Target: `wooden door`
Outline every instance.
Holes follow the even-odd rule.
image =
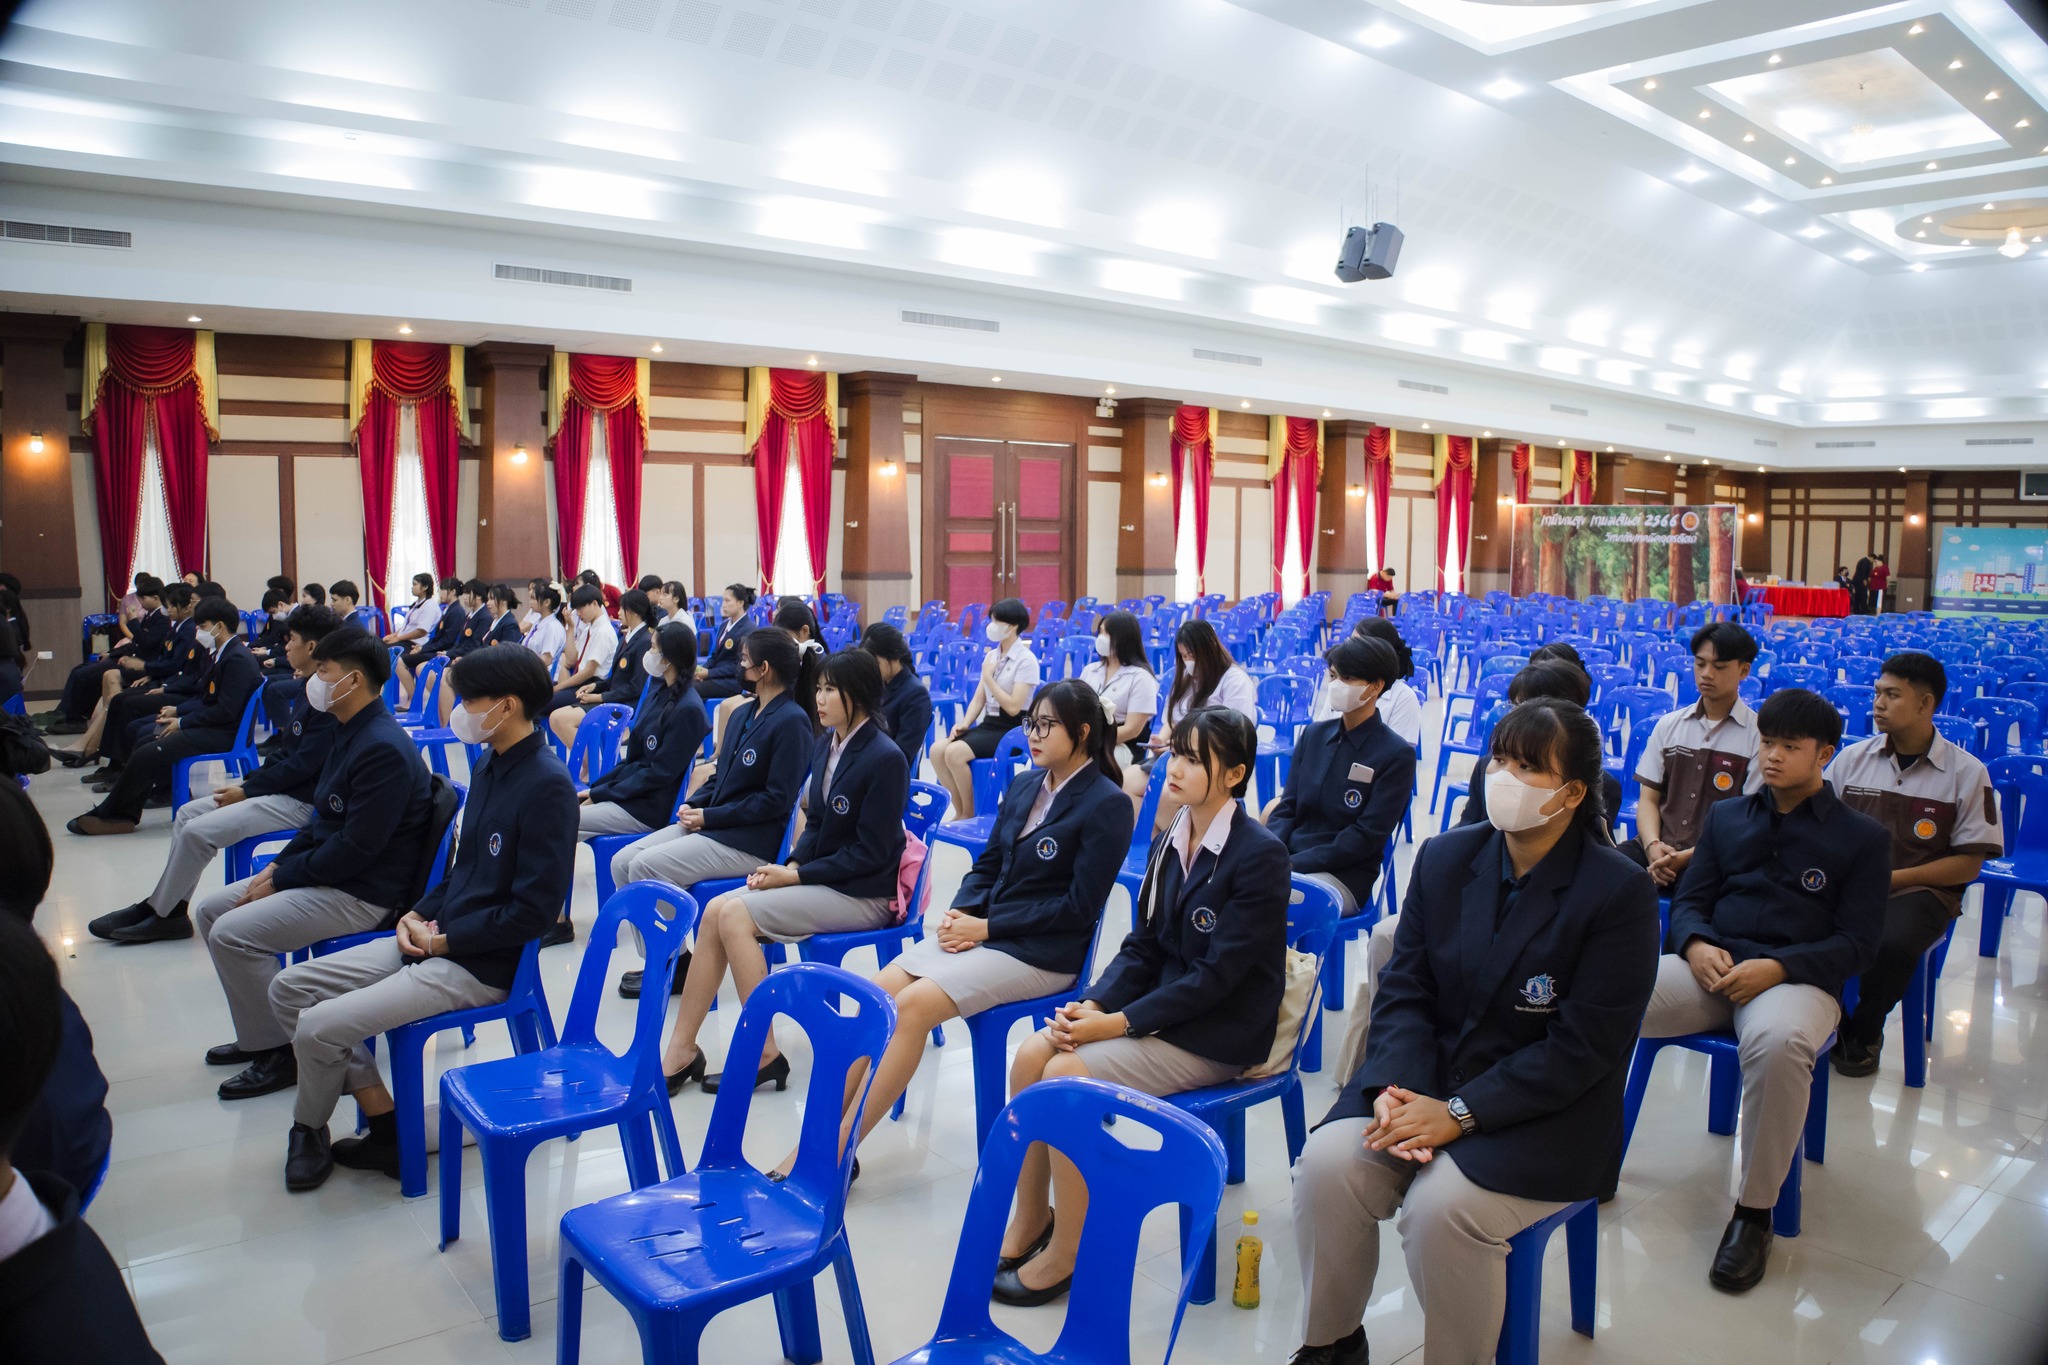
[[[1004,595],[1022,598],[1035,624],[1045,601],[1070,599],[1074,520],[1068,501],[1074,446],[1034,442],[1007,443],[1009,457],[1008,550],[1003,560],[1008,578]]]
[[[998,524],[1008,502],[1005,441],[948,437],[935,440],[926,473],[935,478],[938,566],[932,593],[945,601],[954,615],[968,602],[991,604],[1005,595],[998,576]]]
[[[936,568],[931,588],[955,613],[968,602],[991,603],[1011,595],[1023,599],[1035,619],[1045,601],[1071,598],[1075,531],[1071,489],[1075,456],[1074,444],[941,436],[934,439],[927,473],[934,481],[932,509],[936,514]]]

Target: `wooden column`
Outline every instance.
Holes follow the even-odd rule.
[[[1933,565],[1931,549],[1930,502],[1930,473],[1910,472],[1906,477],[1904,519],[1885,603],[1886,612],[1919,610],[1925,608],[1931,595]]]
[[[519,583],[531,577],[552,577],[554,548],[548,541],[546,507],[545,374],[553,349],[545,345],[489,342],[468,349],[466,372],[479,378],[482,396],[481,444],[478,494],[477,575],[487,582]],[[566,572],[574,573],[578,566],[564,566]]]
[[[915,375],[881,372],[860,372],[841,375],[838,389],[847,410],[842,592],[863,605],[864,621],[878,621],[891,606],[916,607],[917,584],[912,583],[903,416],[907,391]]]
[[[110,610],[102,574],[95,570],[83,585],[78,560],[70,437],[72,421],[65,390],[64,349],[79,327],[74,317],[0,313],[0,364],[4,364],[5,396],[0,406],[0,566],[22,579],[22,606],[35,644],[26,696],[31,699],[58,696],[77,645],[81,615]],[[39,434],[42,449],[33,450]]]
[[[1608,505],[1622,504],[1629,501],[1625,491],[1627,472],[1631,457],[1625,453],[1601,451],[1596,457],[1593,503]]]
[[[1747,578],[1759,581],[1772,571],[1772,532],[1768,475],[1761,473],[1732,474],[1741,486],[1738,563]],[[1706,476],[1709,489],[1714,480],[1709,470]]]
[[[1369,530],[1365,492],[1365,440],[1373,424],[1364,421],[1342,420],[1325,423],[1323,469],[1319,493],[1319,529],[1314,580],[1318,590],[1329,592],[1330,615],[1339,616],[1351,593],[1364,592],[1369,574],[1368,551]]]
[[[1475,462],[1467,586],[1468,595],[1478,596],[1493,590],[1509,591],[1510,565],[1509,559],[1514,486],[1512,459],[1514,442],[1495,438],[1475,440]]]
[[[1143,597],[1157,593],[1173,598],[1175,585],[1175,550],[1171,481],[1171,432],[1178,399],[1136,398],[1119,401],[1116,414],[1123,433],[1121,464],[1117,572],[1118,598]]]

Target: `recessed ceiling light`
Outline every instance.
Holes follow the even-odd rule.
[[[1482,93],[1494,99],[1509,99],[1523,92],[1523,86],[1503,76],[1484,87]]]
[[[1767,64],[1775,65],[1781,63],[1782,59],[1782,55],[1774,52],[1768,59]]]
[[[1947,69],[1952,70],[1960,69],[1963,65],[1963,61],[1958,57],[1950,62]]]
[[[1326,408],[1322,413],[1323,419],[1328,419],[1332,417],[1332,411]]]
[[[411,334],[413,330],[409,324],[402,324],[396,329],[400,334],[405,335]]]
[[[813,367],[817,366],[819,362],[817,356],[814,355],[807,357],[807,365]]]
[[[2000,93],[1996,88],[1987,92],[1983,97],[1983,101],[1994,101],[2000,99]]]
[[[1930,215],[1923,217],[1922,223],[1930,224],[1934,221]]]
[[[1846,253],[1848,259],[1860,262],[1871,258],[1874,253],[1862,248],[1856,248]]]
[[[1430,429],[1430,423],[1426,422],[1420,423],[1420,427],[1425,430]]]
[[[1612,453],[1615,449],[1615,447],[1611,445],[1606,446],[1606,451]]]
[[[1918,36],[1924,33],[1924,25],[1916,23],[1908,29],[1908,36]]]
[[[1756,133],[1744,133],[1741,138],[1745,142],[1752,142],[1756,141]]]
[[[1240,404],[1241,408],[1250,408],[1252,405],[1250,399],[1241,400]]]
[[[1109,386],[1105,388],[1105,394],[1109,396],[1114,396],[1116,392],[1115,386]]]
[[[1832,176],[1824,176],[1819,183],[1824,186],[1833,184],[1833,180]]]
[[[2026,118],[2022,118],[2015,123],[2015,129],[2023,129],[2030,126],[2030,119]]]
[[[1675,173],[1674,178],[1680,182],[1688,184],[1696,183],[1708,177],[1709,173],[1695,165],[1690,165]]]
[[[1711,109],[1702,109],[1697,116],[1699,119],[1704,120],[1711,118],[1712,114]]]
[[[1924,239],[1927,235],[1924,229],[1923,229],[1916,232],[1916,238]]]
[[[1653,78],[1645,81],[1643,87],[1645,91],[1655,90],[1659,83]]]
[[[1938,162],[1932,161],[1926,163],[1924,170],[1933,171],[1938,169]]]
[[[1490,430],[1484,430],[1482,433],[1482,438],[1491,438],[1493,434]]]
[[[1800,230],[1798,235],[1809,240],[1825,235],[1827,229],[1819,224],[1814,224]]]
[[[1983,209],[1986,211],[1995,211],[1995,203],[1988,202],[1983,205]]]
[[[657,342],[652,344],[651,349],[652,353],[658,354],[663,352],[663,346]]]
[[[1744,206],[1749,213],[1760,213],[1768,211],[1775,206],[1769,201],[1760,198]]]
[[[1901,466],[1898,471],[1903,474],[1907,473],[1908,471],[1907,467]]]
[[[1788,166],[1796,164],[1796,157],[1789,156],[1784,159],[1784,164]]]
[[[1916,262],[1909,266],[1909,269],[1914,272],[1924,272],[1929,268],[1927,263],[1923,262]]]
[[[998,384],[1003,382],[1001,375],[992,375],[989,382]]]
[[[196,315],[191,315],[187,318],[188,323],[199,323],[201,320],[200,316]]]
[[[1399,30],[1385,23],[1375,23],[1357,34],[1355,39],[1360,45],[1377,50],[1390,46],[1401,40],[1402,35]]]

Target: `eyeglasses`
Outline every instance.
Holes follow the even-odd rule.
[[[1028,737],[1034,739],[1044,739],[1058,726],[1058,721],[1053,718],[1033,717],[1022,722],[1022,727]]]

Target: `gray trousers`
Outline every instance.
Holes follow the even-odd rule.
[[[289,1045],[292,1034],[278,1021],[270,1005],[269,986],[280,971],[277,956],[332,937],[375,930],[394,915],[335,888],[313,887],[280,891],[245,905],[238,904],[249,880],[231,884],[201,901],[193,921],[211,957],[228,1002],[239,1048],[252,1052]]]
[[[1807,1114],[1812,1072],[1819,1049],[1839,1022],[1840,1008],[1836,999],[1817,987],[1787,983],[1774,986],[1740,1007],[1700,986],[1682,956],[1661,956],[1656,986],[1640,1032],[1643,1037],[1654,1038],[1733,1028],[1738,1041],[1742,1086],[1734,1194],[1741,1205],[1764,1210],[1773,1207],[1797,1149]]]
[[[179,809],[174,820],[170,853],[164,870],[148,900],[158,916],[167,918],[180,902],[188,902],[202,874],[219,851],[252,836],[301,829],[314,809],[307,803],[281,794],[251,797],[221,807],[212,795],[193,799]]]
[[[381,1075],[364,1041],[390,1028],[455,1010],[502,1002],[510,992],[484,984],[463,967],[445,958],[411,960],[409,967],[393,936],[291,966],[271,980],[268,995],[274,1016],[294,1046],[298,1067],[295,1121],[324,1129],[341,1097],[382,1083]]]
[[[579,837],[650,833],[650,828],[616,802],[604,801],[593,801],[579,805]]]
[[[1424,1165],[1364,1148],[1368,1118],[1333,1119],[1312,1133],[1295,1168],[1292,1204],[1305,1307],[1303,1342],[1323,1346],[1347,1336],[1362,1324],[1378,1270],[1380,1224],[1399,1215],[1398,1226],[1412,1284],[1424,1313],[1424,1365],[1486,1365],[1493,1360],[1505,1311],[1507,1242],[1513,1235],[1566,1205],[1499,1194],[1474,1184],[1456,1167],[1454,1146],[1442,1150]]]
[[[613,858],[611,868],[615,887],[622,887],[639,880],[664,880],[686,890],[702,880],[745,877],[763,864],[761,857],[733,848],[701,833],[686,833],[673,823],[625,847]],[[645,943],[637,928],[627,924],[628,935],[644,959]],[[665,919],[672,913],[666,904],[657,904],[657,910]]]

